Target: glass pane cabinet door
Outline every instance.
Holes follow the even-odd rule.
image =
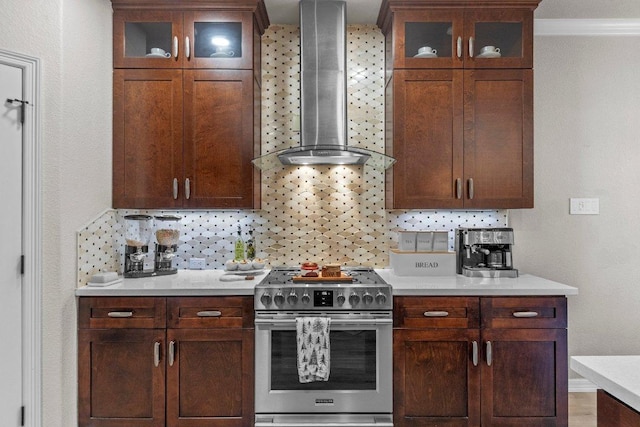
[[[221,11],[217,12],[185,12],[185,28],[187,41],[186,68],[218,68],[251,69],[253,64],[252,55],[252,20],[251,13]]]
[[[532,57],[533,20],[531,12],[515,10],[489,12],[480,10],[471,12],[467,16],[467,31],[469,47],[467,54],[467,60],[465,64],[466,68],[531,68],[533,64]]]
[[[401,11],[396,13],[395,29],[395,60],[394,67],[399,68],[441,68],[462,67],[463,63],[461,51],[458,53],[457,38],[463,27],[460,13],[440,11]]]
[[[180,13],[157,11],[115,11],[114,16],[114,67],[119,68],[173,68],[180,67],[182,63],[179,42],[182,30],[182,17]]]

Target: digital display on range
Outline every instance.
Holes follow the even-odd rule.
[[[333,291],[329,290],[314,290],[314,307],[333,307]]]

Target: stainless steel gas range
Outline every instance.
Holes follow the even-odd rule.
[[[256,427],[319,427],[323,426],[350,427],[392,427],[392,288],[372,268],[353,268],[344,270],[341,280],[320,282],[311,277],[308,282],[301,276],[306,272],[298,268],[275,268],[255,287],[255,393]],[[314,374],[309,381],[309,368]]]

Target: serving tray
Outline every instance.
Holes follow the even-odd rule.
[[[320,271],[318,277],[309,277],[302,275],[295,276],[292,278],[293,282],[304,282],[308,283],[329,282],[340,282],[349,283],[353,282],[353,277],[348,275],[343,272],[340,273],[340,276],[327,277],[323,277]]]

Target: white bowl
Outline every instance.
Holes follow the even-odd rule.
[[[252,263],[250,262],[239,262],[238,265],[239,270],[245,271],[253,269],[252,268]]]
[[[265,267],[266,263],[267,260],[263,260],[261,259],[259,260],[257,259],[252,261],[252,268],[255,269],[262,269]]]
[[[239,265],[236,261],[232,260],[230,260],[225,263],[225,269],[229,271],[233,271],[238,269]]]

